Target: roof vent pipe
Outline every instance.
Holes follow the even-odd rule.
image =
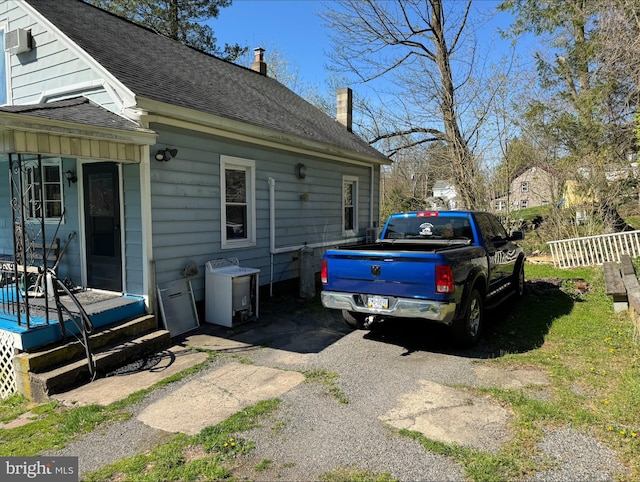
[[[352,89],[348,88],[341,88],[337,90],[337,121],[344,125],[350,133],[352,131]]]
[[[254,49],[254,61],[251,68],[262,75],[267,76],[267,65],[265,61],[264,62],[264,57],[265,49],[259,47]]]

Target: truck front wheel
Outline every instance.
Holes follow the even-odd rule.
[[[525,288],[524,260],[517,263],[515,272],[513,274],[512,285],[514,289],[517,298],[519,299],[523,297]]]
[[[457,342],[461,345],[467,347],[475,345],[478,341],[482,331],[484,319],[484,310],[482,297],[480,293],[477,289],[473,289],[467,300],[466,308],[462,317],[454,321],[452,328],[453,334]]]
[[[362,313],[354,312],[346,310],[342,310],[342,316],[345,321],[351,328],[361,330],[365,328],[365,321],[366,315]]]

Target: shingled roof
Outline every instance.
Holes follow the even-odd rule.
[[[59,0],[28,0],[29,4],[39,12],[113,75],[138,97],[187,108],[278,132],[297,136],[374,159],[383,163],[390,160],[343,126],[275,80],[246,68],[186,46],[141,26],[78,0],[66,0],[62,8]]]
[[[150,132],[142,128],[136,123],[119,116],[108,110],[101,107],[83,96],[69,99],[47,103],[20,105],[12,105],[0,106],[0,112],[15,113],[36,117],[66,122],[79,123],[85,125],[131,131],[139,131]]]

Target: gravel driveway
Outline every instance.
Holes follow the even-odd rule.
[[[260,320],[231,329],[205,324],[178,342],[184,347],[214,347],[230,356],[217,357],[207,371],[154,391],[135,407],[132,419],[95,432],[54,454],[59,455],[78,455],[82,473],[145,450],[169,438],[170,432],[141,421],[141,415],[179,390],[187,390],[201,378],[215,375],[216,371],[238,362],[238,356],[251,361],[250,366],[298,372],[318,369],[338,374],[337,383],[348,403],[341,403],[320,383],[296,383],[280,395],[281,407],[264,426],[240,435],[255,443],[255,449],[233,472],[235,478],[259,481],[311,481],[340,467],[390,474],[396,480],[465,480],[463,468],[452,458],[428,452],[418,442],[396,434],[399,427],[416,430],[435,440],[450,442],[494,453],[511,438],[510,411],[488,398],[474,395],[464,387],[491,386],[526,389],[531,396],[545,397],[546,374],[533,370],[511,370],[495,367],[486,361],[495,356],[490,346],[483,342],[473,350],[458,351],[447,343],[446,332],[437,326],[424,327],[408,320],[403,327],[371,332],[348,330],[338,312],[322,309],[317,301],[287,299],[262,302]],[[569,428],[558,427],[546,433],[539,447],[550,469],[537,472],[531,480],[541,481],[612,480],[625,472],[613,452],[589,435]],[[178,404],[172,404],[175,415],[195,420],[204,414],[183,411]],[[266,470],[256,471],[254,467],[265,459],[272,461]],[[203,411],[216,410],[208,405]]]

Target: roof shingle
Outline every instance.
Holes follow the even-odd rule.
[[[155,32],[78,0],[67,0],[62,9],[59,0],[28,0],[31,5],[118,79],[137,96],[214,115],[283,133],[290,134],[377,159],[381,162],[389,161],[386,157],[343,126],[275,80],[251,70],[183,45]]]

